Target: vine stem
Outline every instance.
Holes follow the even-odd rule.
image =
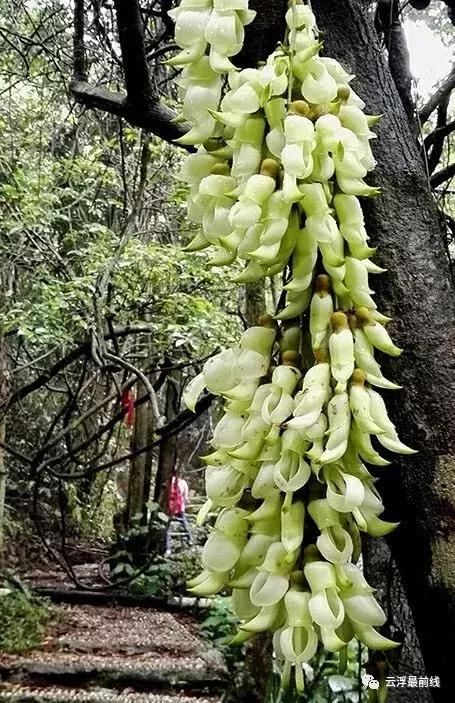
[[[289,36],[290,41],[289,42],[290,59],[289,72],[288,93],[287,97],[288,107],[292,101],[293,79],[293,65],[295,50],[296,31],[295,27],[296,13],[296,0],[292,0],[292,6],[291,4],[293,23],[293,28],[290,33]]]
[[[313,12],[312,4],[312,0],[306,0],[306,3],[312,12]],[[317,19],[316,21],[315,30],[319,33],[320,33],[317,25]],[[315,16],[316,18],[316,15]]]

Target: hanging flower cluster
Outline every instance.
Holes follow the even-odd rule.
[[[184,67],[178,82],[182,92],[182,111],[179,119],[192,125],[192,129],[183,137],[176,141],[182,144],[201,144],[213,136],[219,136],[221,132],[214,117],[210,114],[210,110],[217,110],[220,101],[223,83],[223,75],[235,69],[229,58],[238,54],[242,47],[244,38],[244,26],[253,21],[256,13],[248,9],[248,0],[182,0],[177,8],[168,13],[175,22],[175,42],[183,50],[166,63],[178,67]]]
[[[362,102],[349,85],[352,79],[337,61],[319,56],[321,46],[312,9],[293,0],[286,15],[287,38],[262,67],[236,71],[231,63],[213,62],[212,44],[205,29],[202,54],[188,59],[191,72],[202,59],[216,72],[222,66],[227,75],[228,90],[208,104],[202,93],[192,106],[193,126],[186,140],[198,144],[198,152],[187,157],[180,177],[189,184],[188,215],[202,228],[188,248],[216,247],[212,263],[226,266],[239,259],[246,263],[237,281],[248,282],[284,271],[286,303],[274,318],[267,316],[242,336],[239,346],[212,357],[187,388],[184,399],[191,410],[204,388],[224,399],[224,413],[212,436],[213,452],[205,457],[207,501],[198,518],[203,521],[210,510],[219,514],[203,553],[203,572],[189,584],[192,592],[203,597],[232,587],[234,609],[241,623],[235,641],[242,642],[258,631],[273,630],[275,654],[283,664],[283,683],[287,682],[294,666],[297,688],[303,688],[303,664],[312,658],[320,644],[330,652],[343,651],[354,636],[374,650],[397,646],[377,631],[386,618],[356,563],[360,554],[360,530],[381,537],[397,526],[379,518],[384,508],[367,465],[389,465],[372,443],[372,436],[389,451],[405,454],[414,452],[400,441],[377,388],[397,389],[397,385],[385,378],[374,355],[375,349],[395,357],[401,353],[385,328],[389,319],[377,310],[368,276],[384,271],[373,263],[359,198],[379,194],[363,180],[375,164],[370,145],[377,118],[364,115]],[[184,8],[196,5],[244,24],[251,19],[243,2],[226,0],[218,5],[199,0],[185,0],[174,16],[185,25]],[[195,46],[178,43],[192,52]]]

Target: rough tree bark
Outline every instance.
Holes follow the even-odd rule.
[[[364,570],[367,580],[377,589],[375,595],[387,614],[387,629],[394,638],[403,644],[400,648],[387,653],[387,670],[386,675],[394,677],[413,675],[418,676],[425,676],[425,667],[416,631],[414,619],[398,569],[385,539],[374,539],[367,536],[363,541],[363,550],[362,554]],[[431,703],[432,696],[429,688],[407,688],[392,687],[388,689],[387,703]]]
[[[264,280],[261,280],[253,283],[247,284],[245,288],[245,318],[249,326],[257,325],[260,317],[266,312],[266,301]]]
[[[455,297],[443,243],[444,233],[420,156],[374,30],[365,14],[361,0],[312,0],[320,28],[324,31],[326,52],[338,59],[357,76],[355,87],[367,103],[367,111],[385,115],[377,129],[378,139],[374,146],[378,166],[373,179],[384,190],[381,198],[366,203],[367,221],[373,244],[379,247],[377,259],[389,269],[377,285],[379,307],[394,316],[393,329],[396,340],[406,350],[400,360],[384,361],[385,370],[404,388],[401,392],[388,394],[387,402],[393,418],[406,442],[420,451],[418,455],[394,462],[395,466],[384,472],[384,493],[391,517],[400,519],[403,523],[389,541],[412,609],[428,675],[440,675],[442,688],[432,690],[436,701],[451,701],[452,659],[455,648],[455,425],[453,402],[455,395],[454,323],[455,317]]]
[[[239,55],[234,58],[234,62],[237,66],[242,67],[254,66],[260,61],[265,61],[269,55],[275,48],[278,43],[283,40],[285,29],[285,15],[288,5],[287,0],[249,0],[249,7],[257,13],[253,23],[246,27],[244,47]]]

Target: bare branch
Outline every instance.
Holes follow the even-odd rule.
[[[86,82],[75,79],[70,84],[72,93],[77,102],[82,104],[90,109],[100,109],[115,115],[123,116],[125,112],[126,96],[124,93],[110,91],[100,87],[96,87]]]
[[[423,125],[429,118],[434,111],[450,94],[455,87],[455,64],[451,71],[445,79],[441,83],[439,87],[420,112],[419,117],[420,123]]]
[[[413,124],[414,118],[414,103],[412,97],[412,75],[410,69],[410,61],[406,38],[403,28],[399,4],[398,0],[379,0],[375,19],[377,28],[383,35],[388,54],[388,64],[398,92],[409,121]]]
[[[85,54],[84,32],[85,28],[84,0],[75,0],[74,9],[74,30],[73,45],[74,77],[82,81],[87,81]]]
[[[429,174],[432,174],[437,168],[441,158],[443,150],[445,138],[443,130],[447,123],[447,118],[449,102],[449,96],[447,96],[445,100],[438,106],[437,113],[437,117],[436,130],[434,130],[435,137],[427,160]],[[427,149],[427,145],[424,141],[424,148]]]
[[[427,149],[433,145],[440,137],[444,139],[455,131],[455,120],[441,127],[438,127],[425,138],[424,144]]]
[[[62,463],[68,458],[68,454],[62,454],[50,458],[43,462],[36,470],[37,477],[45,471],[57,478],[64,480],[76,480],[89,477],[111,468],[132,459],[149,451],[155,447],[159,446],[169,438],[178,434],[196,421],[211,405],[215,398],[213,394],[207,393],[198,400],[194,412],[187,410],[182,411],[178,416],[155,432],[160,436],[149,445],[135,449],[127,454],[113,459],[82,472],[78,473],[61,473],[52,468]],[[135,403],[136,407],[143,402],[148,401],[148,394],[143,396]]]
[[[169,142],[173,141],[188,131],[188,126],[173,124],[172,121],[176,116],[174,112],[157,100],[149,102],[141,109],[129,103],[127,97],[124,93],[110,91],[100,87],[96,87],[80,80],[73,80],[70,87],[75,100],[89,109],[98,109],[122,117],[130,124],[148,131]]]
[[[27,464],[32,464],[32,459],[29,457],[21,453],[17,450],[4,442],[0,442],[0,446],[4,451],[20,461]]]
[[[431,177],[430,182],[432,187],[436,188],[451,179],[455,176],[455,162],[445,168],[438,171]]]
[[[75,7],[74,68],[74,78],[70,87],[76,101],[90,109],[99,109],[123,118],[132,125],[143,129],[171,142],[181,136],[190,128],[186,125],[177,125],[172,122],[176,115],[173,111],[161,103],[152,86],[147,60],[142,17],[139,2],[135,0],[115,0],[115,4],[126,90],[126,94],[107,90],[101,87],[89,84],[86,79],[83,33],[84,29],[83,0],[79,0]]]
[[[6,404],[6,409],[8,409],[17,402],[23,399],[35,391],[46,385],[49,381],[75,361],[85,354],[90,354],[91,344],[90,340],[81,343],[76,347],[66,356],[60,360],[30,383],[13,393]],[[115,337],[125,337],[125,336],[150,332],[150,328],[144,325],[139,326],[135,326],[119,328],[115,328]],[[113,338],[112,332],[105,335],[105,339],[108,340]],[[5,405],[2,410],[5,411]]]

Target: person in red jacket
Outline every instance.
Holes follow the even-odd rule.
[[[165,556],[169,556],[171,552],[171,546],[170,523],[174,520],[182,524],[189,542],[191,544],[193,543],[192,534],[186,516],[186,507],[189,502],[189,490],[187,482],[177,472],[173,477],[171,481],[168,497],[168,513],[170,518],[170,522],[166,534],[166,545]]]

